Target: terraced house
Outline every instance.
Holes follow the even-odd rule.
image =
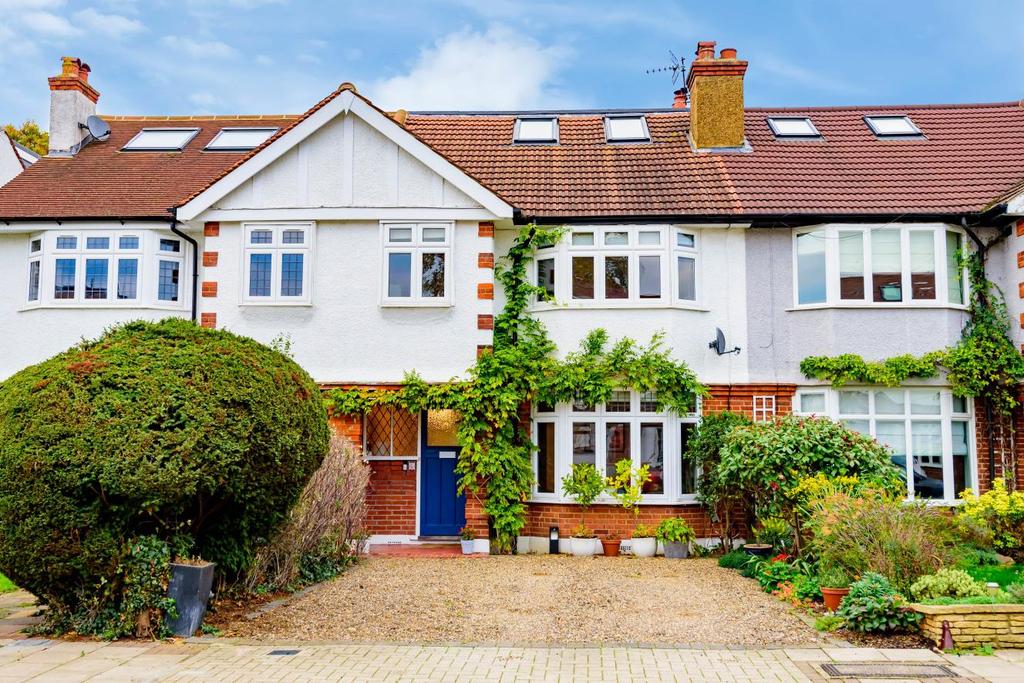
[[[956,253],[999,237],[988,255],[989,278],[1001,285],[1014,321],[1024,320],[1024,103],[745,109],[742,88],[747,64],[731,50],[700,42],[685,85],[670,108],[596,111],[383,112],[347,82],[301,115],[94,117],[99,96],[86,65],[69,57],[51,80],[51,151],[0,189],[0,378],[122,320],[179,316],[267,341],[286,334],[297,360],[323,385],[392,388],[413,368],[431,383],[462,375],[492,342],[493,318],[504,302],[493,267],[510,245],[516,225],[532,222],[568,226],[564,241],[537,251],[532,275],[558,302],[533,307],[563,354],[595,326],[643,341],[662,330],[674,357],[687,363],[712,391],[689,415],[665,414],[652,396],[620,390],[605,405],[532,405],[536,482],[521,548],[546,548],[549,526],[568,528],[577,519],[558,485],[573,463],[590,462],[607,472],[623,457],[651,466],[641,520],[685,514],[703,537],[712,535],[694,493],[695,474],[680,456],[702,413],[730,408],[764,421],[788,413],[829,415],[886,443],[907,473],[908,496],[950,502],[966,487],[986,487],[1024,437],[990,427],[981,401],[955,397],[941,379],[890,388],[848,386],[839,391],[801,375],[799,363],[805,356],[856,353],[872,360],[955,345],[966,321],[969,285]],[[337,427],[362,444],[374,470],[370,500],[372,543],[401,542],[455,534],[464,523],[485,524],[456,490],[453,418],[444,411],[409,412],[380,407],[360,419],[338,419]],[[627,533],[632,523],[620,509],[599,505],[597,530]]]

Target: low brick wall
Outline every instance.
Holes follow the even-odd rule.
[[[1008,648],[1024,648],[1024,604],[962,605],[930,605],[914,604],[910,606],[916,611],[924,615],[921,625],[922,634],[937,645],[941,644],[943,622],[948,620],[955,647],[962,648],[989,644],[995,647]]]

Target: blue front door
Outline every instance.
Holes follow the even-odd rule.
[[[456,536],[465,524],[465,496],[457,494],[458,480],[455,468],[460,450],[456,437],[457,422],[455,412],[446,410],[428,410],[423,413],[421,421],[420,498],[420,536]]]

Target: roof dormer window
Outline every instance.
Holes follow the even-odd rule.
[[[199,128],[147,128],[142,130],[131,139],[121,150],[125,151],[180,151],[199,133]]]
[[[768,124],[777,139],[820,139],[821,135],[809,117],[769,117],[767,120]]]
[[[278,128],[224,128],[206,145],[205,149],[213,151],[245,151],[253,149],[259,146],[277,132]]]
[[[514,134],[514,142],[518,144],[558,144],[558,120],[554,117],[521,117],[516,119]]]
[[[645,117],[641,115],[627,115],[623,116],[605,116],[605,130],[607,142],[650,142],[650,136]]]
[[[922,137],[923,133],[921,131],[908,116],[899,115],[895,116],[865,116],[864,120],[876,136],[882,138],[905,137]]]

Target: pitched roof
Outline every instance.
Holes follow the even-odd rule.
[[[751,153],[695,154],[688,141],[689,111],[682,110],[647,111],[651,143],[609,144],[605,139],[602,112],[560,112],[559,145],[513,145],[512,139],[516,113],[412,113],[403,122],[412,133],[529,218],[608,218],[678,216],[745,218],[830,215],[927,216],[982,212],[1024,180],[1024,104],[1016,102],[972,105],[782,109],[749,109],[746,113],[746,133]],[[105,117],[113,130],[109,141],[87,145],[74,159],[43,157],[0,191],[0,218],[170,218],[169,207],[181,205],[257,152],[203,152],[203,147],[223,126],[276,126],[283,129],[264,146],[337,95],[341,87],[302,116],[179,117]],[[121,152],[123,145],[144,127],[178,127],[186,125],[200,128],[199,134],[181,153]],[[877,139],[862,120],[869,114],[909,114],[925,136],[920,139]],[[776,140],[765,120],[772,116],[811,116],[823,140]]]
[[[659,111],[646,114],[652,142],[644,144],[606,144],[602,114],[559,114],[559,145],[512,145],[515,115],[409,114],[406,125],[447,156],[477,176],[530,218],[696,215],[781,216],[795,214],[926,215],[980,212],[1024,178],[1024,107],[1020,102],[974,105],[785,109],[748,109],[745,118],[746,136],[752,149],[750,153],[697,154],[687,139],[689,111]],[[908,114],[925,135],[919,139],[879,139],[868,129],[863,116]],[[769,116],[810,116],[822,136],[821,140],[777,140],[766,122]]]

